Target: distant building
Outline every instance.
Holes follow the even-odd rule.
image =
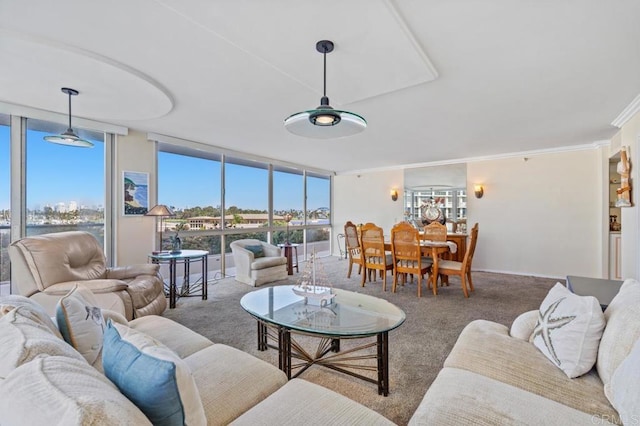
[[[269,216],[267,213],[243,213],[235,215],[225,215],[224,219],[228,227],[245,228],[256,228],[261,227],[267,224]],[[186,219],[190,230],[203,230],[220,229],[221,225],[221,217],[219,216],[214,217],[210,216],[199,216]],[[165,221],[165,228],[172,231],[179,222],[171,221]],[[273,220],[282,221],[285,219],[280,215],[273,215]],[[239,221],[235,224],[236,215]]]
[[[78,205],[76,201],[71,201],[69,202],[68,211],[70,212],[77,211],[78,209]]]

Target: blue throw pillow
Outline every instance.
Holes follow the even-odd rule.
[[[118,388],[123,394],[141,410],[154,425],[207,425],[206,417],[195,382],[186,363],[168,348],[148,335],[109,321],[104,335],[103,354],[103,366],[105,374]]]
[[[257,258],[264,257],[264,253],[263,246],[261,245],[248,245],[244,247],[244,248],[250,251],[254,254],[254,259]]]

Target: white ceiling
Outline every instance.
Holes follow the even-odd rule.
[[[73,101],[73,115],[322,169],[343,172],[426,163],[515,152],[582,145],[610,138],[617,130],[610,124],[640,92],[640,2],[636,0],[455,0],[332,0],[316,1],[204,0],[20,1],[0,0],[0,101],[67,114],[67,100],[60,87],[71,87],[81,92]],[[335,50],[327,56],[327,94],[335,108],[349,110],[367,118],[368,127],[362,134],[340,139],[318,140],[291,135],[282,127],[283,120],[293,113],[318,106],[322,95],[322,55],[314,50],[317,40],[334,40]]]

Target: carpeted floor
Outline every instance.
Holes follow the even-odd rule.
[[[520,313],[537,308],[548,291],[557,280],[541,278],[478,272],[472,273],[475,290],[468,299],[464,298],[459,280],[455,277],[450,278],[450,287],[441,287],[437,298],[423,287],[423,296],[418,300],[415,282],[398,288],[397,294],[391,293],[392,276],[388,274],[387,292],[382,292],[382,281],[369,282],[362,288],[356,266],[350,279],[345,278],[349,261],[335,257],[321,258],[322,268],[334,287],[365,293],[386,299],[403,309],[407,317],[405,323],[389,334],[390,361],[390,393],[388,397],[378,395],[376,385],[318,366],[311,367],[299,377],[334,390],[380,413],[397,424],[406,424],[434,379],[464,326],[474,319],[484,319],[498,322],[508,326]],[[181,298],[177,303],[176,309],[166,311],[164,315],[219,343],[230,345],[277,365],[277,351],[270,349],[264,352],[257,351],[256,321],[241,308],[239,301],[243,295],[256,289],[229,278],[209,284],[209,300],[203,301],[198,297]],[[300,274],[295,274],[288,279],[270,285],[294,284]],[[363,341],[343,341],[342,349]],[[312,343],[309,337],[300,340],[306,344]]]

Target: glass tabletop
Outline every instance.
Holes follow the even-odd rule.
[[[358,337],[369,336],[395,329],[405,321],[406,315],[400,308],[385,300],[375,297],[339,289],[332,289],[336,295],[332,304],[322,307],[312,305],[304,303],[304,298],[295,294],[292,290],[293,286],[283,286],[269,287],[251,292],[242,297],[240,302],[243,309],[258,319],[273,324],[308,333],[340,337]]]
[[[158,260],[183,259],[191,258],[196,257],[202,257],[209,254],[209,252],[205,250],[182,250],[178,253],[172,253],[167,251],[165,252],[154,254],[153,253],[148,255],[150,258]]]

